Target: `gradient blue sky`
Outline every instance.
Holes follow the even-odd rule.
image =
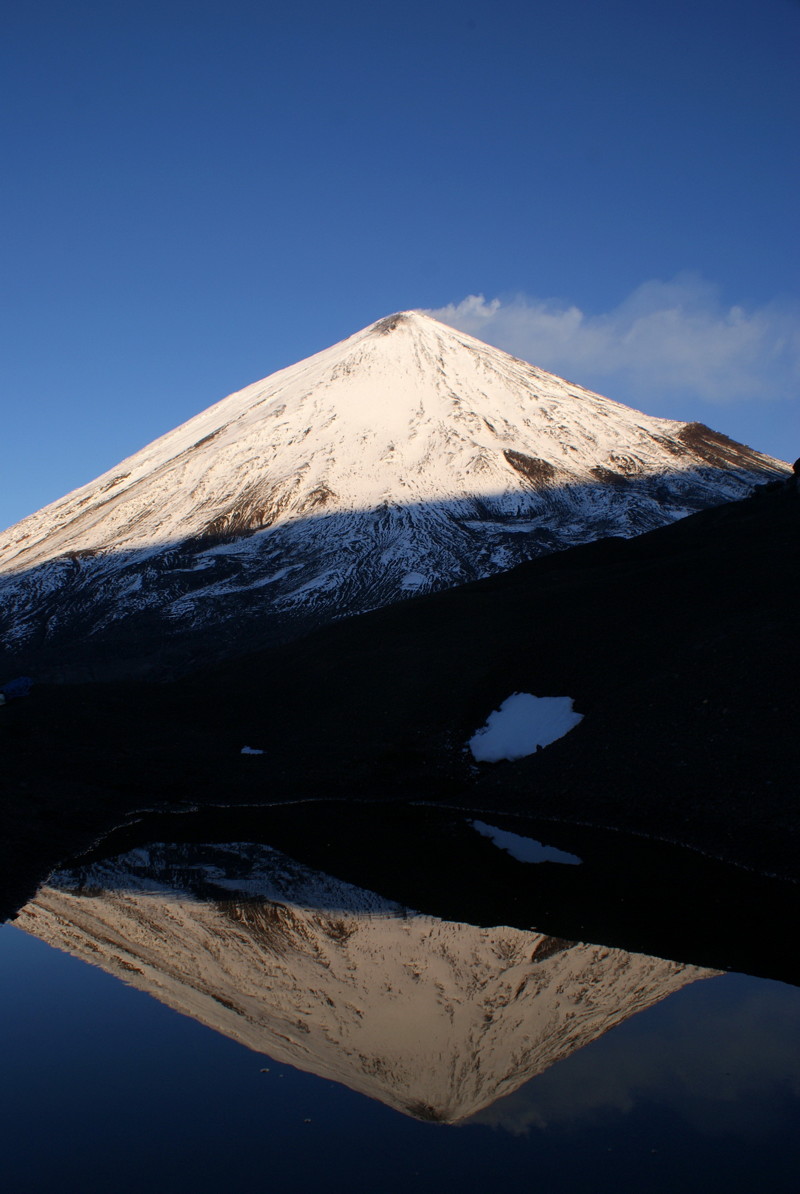
[[[391,311],[421,306],[562,375],[654,414],[700,420],[784,459],[800,455],[800,333],[797,244],[800,5],[796,0],[536,0],[297,3],[203,0],[26,2],[6,11],[0,58],[4,134],[2,208],[3,316],[0,526],[5,526],[76,487],[233,390],[317,351]]]

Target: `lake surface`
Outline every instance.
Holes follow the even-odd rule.
[[[153,1191],[301,1191],[488,1190],[506,1181],[543,1191],[795,1190],[800,1159],[800,991],[795,986],[507,926],[478,926],[427,916],[310,868],[261,843],[152,843],[53,876],[13,924],[0,927],[3,1092],[1,1156],[5,1188],[17,1194]]]

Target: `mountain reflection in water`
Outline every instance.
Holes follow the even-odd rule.
[[[30,934],[98,966],[187,1015],[269,1057],[341,1083],[417,1118],[456,1122],[476,1113],[635,1014],[689,983],[716,973],[702,968],[507,927],[482,928],[423,915],[306,867],[262,844],[206,845],[156,844],[80,869],[59,872],[20,913],[16,923]]]

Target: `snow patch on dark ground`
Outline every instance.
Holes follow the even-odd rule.
[[[538,697],[525,693],[515,693],[504,701],[499,710],[492,712],[485,725],[473,735],[468,744],[474,759],[479,762],[496,762],[502,760],[514,760],[533,754],[539,749],[564,736],[583,719],[583,715],[574,711],[572,697]]]

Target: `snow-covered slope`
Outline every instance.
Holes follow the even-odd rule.
[[[272,1058],[334,1080],[417,1117],[455,1122],[479,1110],[629,1017],[710,971],[614,949],[573,943],[505,927],[487,929],[420,916],[382,898],[307,869],[265,846],[189,847],[161,845],[58,877],[21,911],[17,924],[27,931],[114,974],[174,1008]]]
[[[309,625],[505,569],[527,558],[608,534],[630,536],[705,506],[736,497],[785,467],[700,426],[649,417],[533,367],[415,311],[386,318],[329,349],[230,396],[87,485],[21,522],[0,537],[0,612],[6,649],[12,652],[110,631],[150,637],[228,623],[224,633],[284,637]]]

